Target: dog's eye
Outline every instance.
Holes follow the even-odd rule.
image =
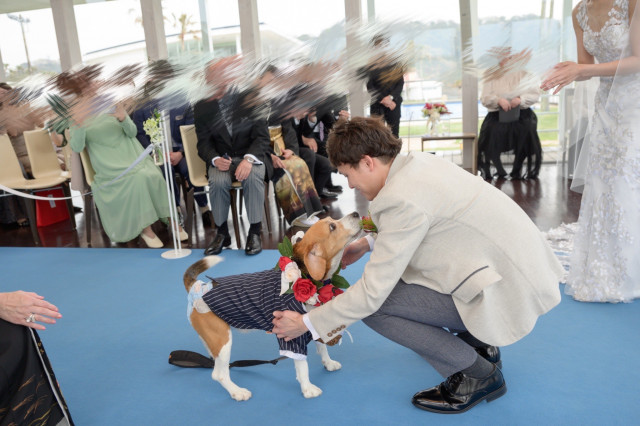
[[[329,225],[330,231],[335,231],[336,227],[335,223],[330,223]]]

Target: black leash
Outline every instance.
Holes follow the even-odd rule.
[[[192,351],[182,350],[171,351],[168,362],[179,367],[190,368],[213,368],[215,364],[213,359]],[[229,367],[246,367],[265,364],[271,364],[276,365],[281,360],[289,358],[285,356],[279,356],[281,357],[269,361],[263,360],[241,360],[235,361],[229,364]]]

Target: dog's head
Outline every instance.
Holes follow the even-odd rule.
[[[356,211],[338,220],[328,217],[317,222],[306,231],[303,238],[293,245],[293,257],[299,265],[303,265],[308,273],[313,279],[321,281],[330,278],[339,268],[345,246],[355,239],[360,232],[360,218]]]

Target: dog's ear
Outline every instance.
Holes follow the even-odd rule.
[[[326,271],[326,261],[322,248],[320,244],[315,244],[308,252],[304,259],[305,265],[310,276],[315,280],[322,280]]]

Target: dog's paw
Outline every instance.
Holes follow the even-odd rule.
[[[230,392],[231,397],[235,400],[238,401],[243,401],[248,400],[251,398],[252,394],[248,389],[244,388],[238,388],[233,391]]]
[[[327,371],[334,371],[338,370],[342,367],[340,362],[329,359],[328,361],[324,361],[322,362],[324,366]]]
[[[322,390],[318,387],[310,383],[301,388],[303,394],[305,398],[314,398],[319,396],[322,394]]]

